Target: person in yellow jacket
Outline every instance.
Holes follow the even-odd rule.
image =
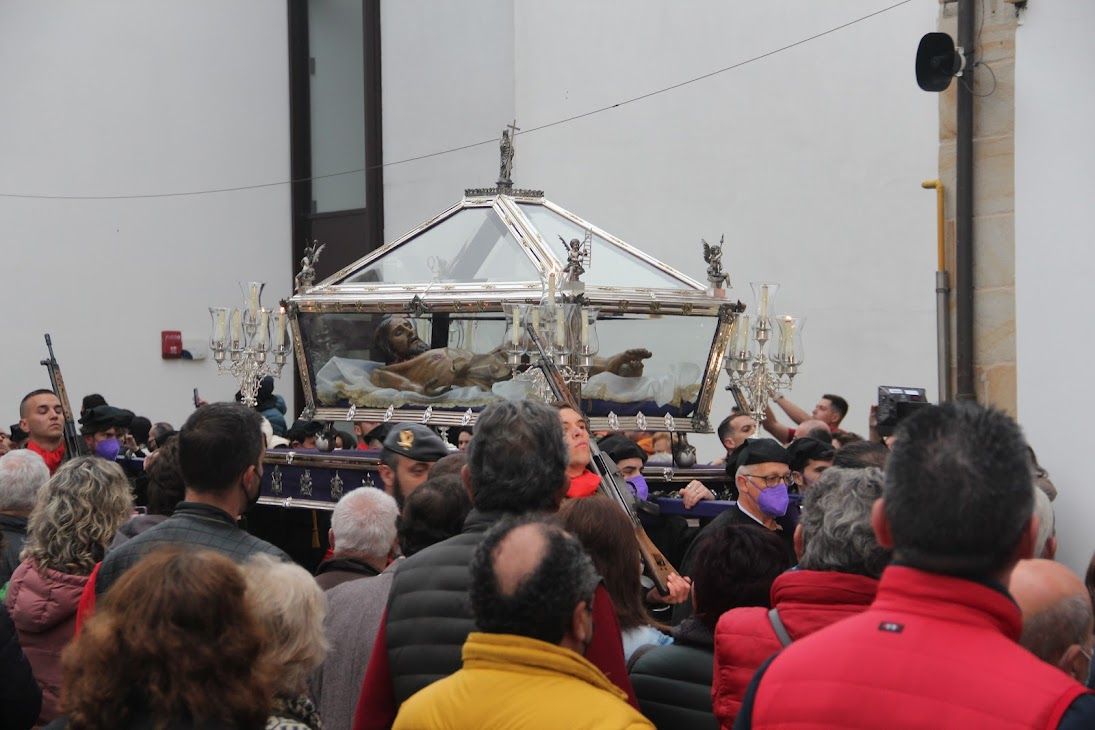
[[[582,656],[593,635],[591,599],[600,579],[578,541],[558,526],[540,519],[507,519],[492,529],[479,546],[472,563],[471,605],[480,631],[470,634],[462,649],[463,667],[451,676],[433,683],[404,702],[395,721],[394,730],[491,730],[509,728],[526,730],[567,728],[632,729],[655,727],[627,702],[626,694]]]

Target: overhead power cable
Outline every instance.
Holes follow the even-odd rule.
[[[440,156],[500,142],[498,136],[488,139],[393,161],[337,172],[265,183],[176,192],[106,195],[65,195],[10,193],[0,192],[1,198],[57,200],[119,200],[182,197],[260,189],[358,174],[377,168],[390,167]],[[789,50],[842,30],[908,4],[914,0],[901,0],[883,8],[785,45],[721,68],[630,98],[540,125],[524,129],[516,134],[522,136],[572,122],[641,101],[714,77]]]

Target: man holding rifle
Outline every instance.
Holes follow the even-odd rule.
[[[46,389],[38,389],[27,394],[20,403],[20,417],[19,426],[30,435],[26,447],[40,455],[52,475],[60,465],[65,456],[64,433],[64,415],[61,403],[53,391]]]
[[[51,476],[64,460],[88,453],[84,442],[76,433],[60,367],[54,355],[50,335],[46,333],[45,340],[49,356],[40,363],[47,368],[52,389],[41,389],[33,391],[23,398],[20,404],[20,417],[19,428],[28,433],[27,447],[42,456]]]
[[[584,415],[568,404],[560,402],[554,405],[558,411],[568,455],[566,474],[568,482],[567,499],[576,499],[590,497],[597,493],[601,485],[600,476],[589,468],[592,457],[588,427]],[[666,592],[662,593],[656,588],[651,588],[646,597],[647,602],[655,604],[671,604],[680,603],[687,599],[691,588],[690,579],[673,572],[666,576]],[[639,489],[624,477],[626,484],[638,495]],[[641,460],[634,459],[639,462],[637,476],[641,480]],[[634,451],[641,453],[641,449],[635,444]],[[621,435],[619,439],[626,441]]]

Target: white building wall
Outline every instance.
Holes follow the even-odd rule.
[[[1015,116],[1016,306],[1018,411],[1024,431],[1060,492],[1054,504],[1059,542],[1058,558],[1083,575],[1095,546],[1092,517],[1095,513],[1095,493],[1090,489],[1091,470],[1083,428],[1095,406],[1086,371],[1095,356],[1088,318],[1092,313],[1090,275],[1095,269],[1090,210],[1095,194],[1095,181],[1091,169],[1095,146],[1090,127],[1095,116],[1095,91],[1090,82],[1090,71],[1095,65],[1095,49],[1087,38],[1095,24],[1095,7],[1087,3],[1032,3],[1024,13],[1016,35]]]
[[[938,170],[938,98],[916,88],[912,62],[920,35],[935,29],[939,8],[932,1],[902,7],[730,72],[617,109],[518,137],[514,181],[519,186],[543,188],[549,198],[698,279],[705,280],[700,237],[711,241],[726,233],[725,260],[736,295],[751,305],[750,280],[780,281],[779,310],[806,315],[807,364],[790,397],[809,409],[823,391],[844,394],[853,405],[845,427],[866,435],[868,409],[880,384],[923,386],[936,393],[933,271],[935,266],[934,193],[919,187]],[[421,2],[388,2],[383,5],[385,152],[388,161],[498,136],[513,107],[519,126],[529,129],[664,87],[793,43],[880,9],[877,1],[726,3],[703,0],[679,2],[518,2],[480,3],[427,3],[440,18],[423,17]],[[458,199],[464,187],[491,183],[497,172],[497,144],[385,170],[388,240]],[[720,452],[714,435],[696,438],[703,460]],[[713,425],[728,413],[731,399],[721,392],[712,413]]]
[[[738,295],[747,300],[748,280],[769,277],[783,282],[782,308],[807,314],[808,363],[793,396],[807,406],[824,390],[845,393],[854,404],[848,427],[864,431],[866,410],[878,383],[934,385],[932,306],[932,196],[917,187],[935,168],[935,100],[913,86],[909,61],[918,36],[934,26],[937,7],[926,4],[906,6],[735,71],[627,107],[519,138],[515,178],[700,279],[699,238],[727,233],[727,263]],[[0,6],[0,83],[9,113],[0,117],[0,193],[109,196],[204,190],[283,181],[288,178],[287,52],[284,5],[266,2],[133,3],[117,1],[97,4],[12,2]],[[192,386],[217,399],[235,390],[208,362],[161,361],[158,331],[180,328],[189,341],[206,338],[208,305],[235,303],[237,279],[270,281],[268,302],[289,291],[289,186],[250,190],[164,198],[97,200],[0,199],[4,261],[0,285],[12,310],[5,350],[37,354],[42,331],[52,331],[74,399],[92,390],[155,419],[179,420],[187,414]],[[623,99],[777,48],[877,9],[871,2],[727,4],[477,2],[403,1],[382,5],[385,160],[389,162],[494,137],[509,118],[528,128]],[[489,184],[497,175],[497,144],[386,168],[386,231],[390,239],[456,200],[465,186]],[[9,403],[45,381],[37,356],[10,361],[0,398]],[[722,417],[729,400],[720,397],[712,419]],[[716,455],[710,438],[700,456]]]
[[[277,183],[289,180],[287,13],[284,3],[253,0],[49,2],[14,0],[0,4],[0,193],[11,195],[122,196],[183,192]],[[228,377],[217,377],[213,362],[164,361],[160,357],[160,330],[182,330],[185,340],[208,341],[210,304],[235,305],[242,300],[237,280],[251,279],[268,281],[265,302],[273,305],[290,290],[290,192],[286,183],[257,189],[177,197],[82,200],[0,197],[0,291],[4,309],[1,348],[5,370],[0,382],[1,425],[16,421],[18,400],[28,391],[49,385],[38,359],[46,355],[42,334],[50,331],[75,409],[84,393],[101,392],[109,402],[179,426],[191,410],[192,387],[210,400],[231,398],[237,387]],[[292,373],[288,371],[277,390],[290,395]]]
[[[385,0],[381,6],[383,143],[384,163],[391,163],[498,137],[501,128],[515,117],[514,9],[512,0]],[[384,168],[385,240],[390,241],[459,201],[466,187],[493,185],[498,175],[498,143],[491,142],[452,153]]]

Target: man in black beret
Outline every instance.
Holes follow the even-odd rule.
[[[128,428],[134,417],[131,411],[107,405],[97,405],[84,411],[79,421],[82,433],[89,452],[113,461],[121,450],[121,442],[118,432]]]
[[[792,564],[798,563],[793,544],[794,522],[788,515],[790,504],[789,483],[792,479],[789,454],[785,448],[773,439],[747,439],[736,451],[736,463],[728,466],[728,476],[733,476],[738,495],[737,502],[701,529],[689,547],[679,568],[682,575],[690,575],[693,557],[708,535],[712,534],[719,525],[731,524],[742,525],[758,525],[777,533]],[[691,603],[687,602],[674,607],[673,620],[675,624],[691,615]]]
[[[401,510],[405,499],[427,479],[431,465],[450,452],[443,440],[429,428],[420,424],[399,424],[393,426],[384,440],[381,456],[381,463],[378,470],[386,492],[395,498]]]
[[[795,439],[786,449],[790,459],[789,464],[795,483],[801,491],[814,485],[826,469],[832,466],[835,452],[830,443],[823,442],[813,438],[804,437]]]
[[[753,439],[746,442],[738,451],[734,477],[739,496],[735,506],[722,514],[714,521],[729,520],[738,524],[758,524],[779,534],[786,544],[789,554],[793,557],[793,530],[785,529],[780,521],[787,513],[789,502],[788,483],[791,479],[789,454],[786,449],[773,439]]]

